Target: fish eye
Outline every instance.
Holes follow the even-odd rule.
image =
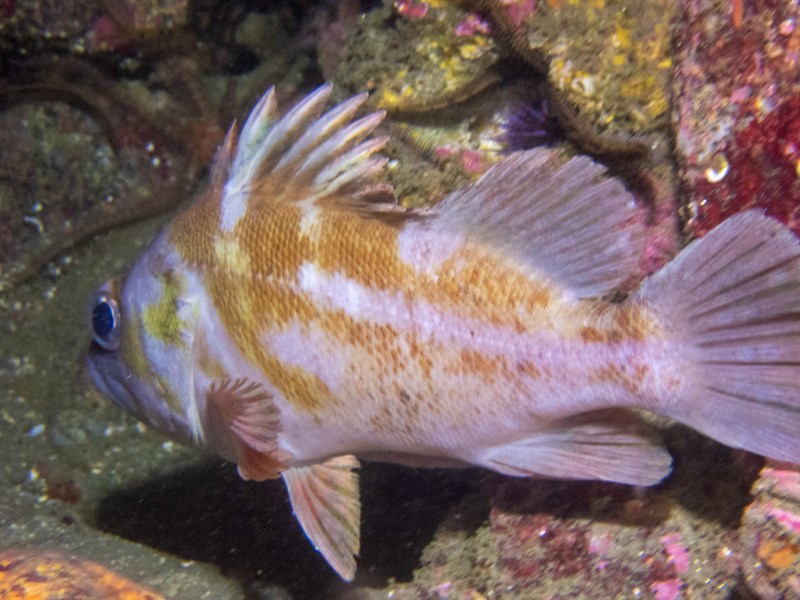
[[[115,350],[119,347],[120,339],[120,316],[117,304],[115,300],[104,294],[101,294],[96,297],[93,307],[91,316],[93,333],[94,340],[103,348],[107,350]]]

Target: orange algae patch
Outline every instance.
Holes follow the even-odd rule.
[[[775,540],[768,540],[761,545],[757,552],[760,559],[772,569],[784,569],[790,567],[800,555],[800,545],[789,543],[783,544]]]
[[[0,552],[0,595],[5,600],[47,600],[53,598],[80,598],[84,600],[105,600],[111,598],[119,600],[165,600],[164,596],[137,584],[98,564],[79,557],[50,550],[12,549]]]
[[[734,27],[737,28],[741,27],[743,20],[743,0],[732,0],[732,18]]]

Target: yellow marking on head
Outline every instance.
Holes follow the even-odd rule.
[[[170,271],[162,275],[162,295],[158,302],[144,306],[142,317],[144,328],[148,335],[167,344],[183,348],[185,344],[182,335],[185,325],[180,319],[177,312],[177,303],[182,291],[183,284],[176,274]]]
[[[124,362],[139,379],[150,384],[154,385],[170,409],[176,412],[182,410],[181,405],[174,393],[170,391],[163,379],[153,371],[152,365],[146,354],[143,341],[143,336],[150,335],[137,312],[127,313],[123,315],[122,326],[123,328],[119,352]]]
[[[152,378],[151,365],[145,353],[142,337],[145,333],[137,313],[127,314],[122,314],[123,320],[123,329],[120,344],[120,353],[125,363],[140,379],[149,380]]]

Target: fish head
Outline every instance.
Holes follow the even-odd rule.
[[[165,233],[152,243],[122,280],[112,279],[95,292],[89,307],[89,320],[93,336],[88,359],[88,366],[96,386],[105,396],[148,425],[166,434],[177,441],[203,445],[203,429],[194,388],[193,357],[199,309],[198,284],[181,258],[172,248]]]

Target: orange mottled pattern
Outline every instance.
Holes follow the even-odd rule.
[[[219,201],[209,195],[178,217],[170,228],[170,239],[186,262],[206,274],[206,288],[232,340],[252,364],[256,365],[293,406],[312,412],[352,409],[354,398],[339,398],[317,377],[297,367],[285,365],[265,348],[261,335],[266,330],[278,331],[293,324],[311,324],[351,357],[353,390],[368,371],[359,361],[384,374],[383,383],[394,381],[392,389],[369,390],[365,392],[401,401],[392,403],[393,419],[372,414],[368,419],[375,429],[383,427],[387,420],[406,424],[409,433],[418,422],[421,401],[427,419],[443,411],[428,394],[434,360],[443,365],[444,374],[484,375],[487,382],[501,379],[524,396],[523,380],[547,374],[547,367],[530,363],[510,365],[503,357],[483,357],[479,353],[444,347],[434,340],[423,344],[412,333],[385,325],[358,320],[331,306],[320,306],[297,289],[299,269],[310,262],[325,274],[342,276],[369,289],[402,295],[408,302],[423,301],[456,318],[470,319],[520,333],[547,330],[587,344],[642,340],[653,331],[652,320],[635,306],[621,310],[588,303],[564,302],[546,283],[537,281],[509,259],[478,244],[466,244],[439,265],[434,274],[421,272],[398,256],[398,235],[402,227],[335,208],[320,209],[310,223],[303,224],[304,207],[288,202],[277,203],[261,197],[250,198],[247,211],[230,232],[219,232],[220,214]],[[418,389],[411,389],[401,382],[414,382]]]
[[[39,600],[80,598],[82,600],[164,600],[164,596],[131,581],[99,564],[76,556],[49,550],[23,549],[10,549],[0,552],[0,597],[4,600]]]

